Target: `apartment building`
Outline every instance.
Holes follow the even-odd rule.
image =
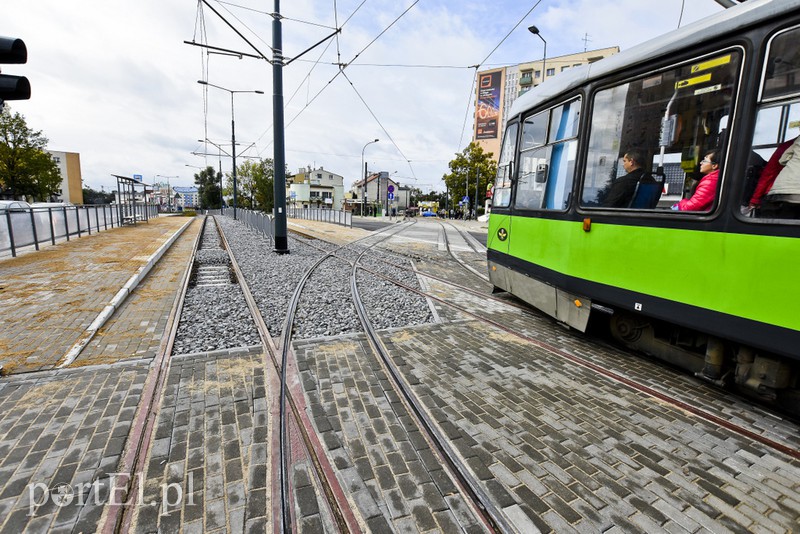
[[[474,115],[473,141],[477,143],[487,152],[492,152],[495,162],[498,158],[502,136],[512,104],[521,95],[550,78],[568,70],[598,61],[619,52],[619,46],[611,47],[554,57],[477,72],[478,79]]]

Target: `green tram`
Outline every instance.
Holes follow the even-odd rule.
[[[732,386],[800,414],[800,175],[800,142],[791,143],[800,133],[800,0],[751,0],[601,61],[565,72],[519,97],[513,104],[503,137],[489,225],[487,258],[490,278],[496,290],[507,291],[581,332],[586,330],[590,317],[609,327],[614,337],[626,345],[672,363],[719,384]],[[752,206],[757,189],[764,193],[767,168],[778,169],[771,188]],[[793,163],[773,156],[789,145],[798,149]],[[705,204],[686,204],[696,193],[698,202],[704,187]],[[638,159],[638,174],[628,167]]]

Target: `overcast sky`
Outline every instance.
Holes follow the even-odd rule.
[[[364,150],[369,169],[392,172],[401,184],[443,190],[441,179],[450,160],[467,145],[471,137],[473,66],[480,64],[482,69],[541,59],[543,42],[526,29],[535,23],[546,41],[548,57],[583,51],[586,35],[589,49],[619,45],[622,50],[723,9],[713,0],[659,0],[565,0],[472,2],[463,0],[337,0],[315,0],[294,0],[281,3],[284,54],[291,58],[332,33],[338,24],[342,33],[284,68],[286,162],[291,173],[304,166],[321,167],[344,176],[347,186],[359,177],[362,149],[371,139],[381,139]],[[192,185],[196,167],[219,164],[217,147],[196,142],[206,137],[229,152],[231,141],[231,98],[229,92],[199,85],[200,78],[231,90],[262,90],[265,94],[236,94],[234,99],[237,151],[247,156],[273,157],[271,64],[263,60],[209,54],[183,41],[193,41],[254,54],[252,48],[205,5],[194,0],[27,0],[3,3],[0,35],[23,38],[28,48],[28,64],[2,66],[4,73],[27,75],[32,87],[31,100],[7,103],[50,140],[49,149],[80,153],[83,183],[96,189],[117,187],[112,174],[130,176],[140,173],[149,184],[169,176],[171,185]],[[207,1],[264,54],[271,58],[273,0]],[[231,159],[222,156],[223,171],[230,172]],[[336,63],[349,64],[341,73]],[[192,155],[209,151],[213,156]]]

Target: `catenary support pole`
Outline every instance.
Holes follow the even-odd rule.
[[[281,17],[280,12],[280,0],[274,0],[273,29],[273,113],[274,135],[274,199],[275,203],[274,214],[275,229],[274,252],[281,254],[289,253],[287,231],[285,172],[284,111],[282,70],[283,66]]]

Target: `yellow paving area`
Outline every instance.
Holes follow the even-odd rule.
[[[288,230],[338,244],[346,244],[369,235],[370,231],[358,228],[351,228],[335,224],[310,220],[290,219],[287,225]]]
[[[182,287],[182,282],[190,261],[195,242],[202,227],[202,220],[198,220],[187,229],[162,257],[145,278],[99,331],[78,357],[69,367],[115,363],[126,359],[143,358],[154,358],[168,335],[170,326],[169,316],[176,298]]]
[[[183,217],[159,217],[137,225],[118,228],[66,242],[15,258],[0,259],[0,363],[3,367],[3,374],[50,369],[59,361],[131,276],[147,263],[148,258],[188,221]]]

